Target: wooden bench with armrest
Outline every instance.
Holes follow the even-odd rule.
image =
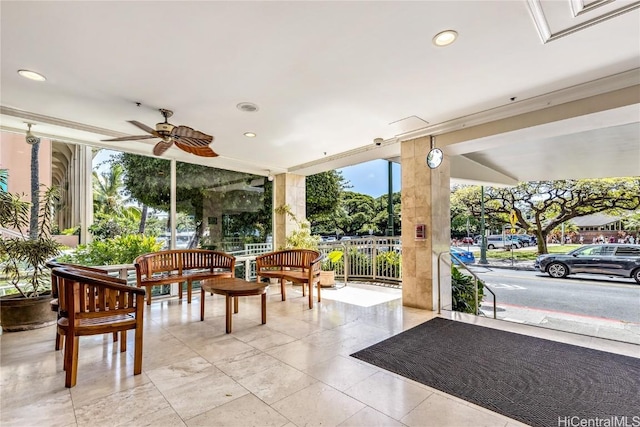
[[[178,249],[174,250],[167,250],[145,254],[136,258],[135,263],[137,287],[147,287],[147,305],[151,304],[151,288],[154,286],[179,283],[179,298],[182,299],[182,283],[187,282],[187,301],[191,304],[192,290],[192,281],[197,280],[202,280],[215,277],[235,277],[235,257],[226,253],[217,251],[200,249]]]
[[[256,258],[256,268],[257,280],[260,281],[261,277],[270,278],[275,278],[280,280],[282,300],[286,301],[286,294],[285,281],[290,281],[294,283],[302,284],[303,297],[306,293],[305,285],[308,288],[309,308],[313,308],[313,288],[315,284],[317,288],[317,301],[321,302],[320,285],[320,276],[322,256],[318,251],[306,249],[287,249],[261,255]]]

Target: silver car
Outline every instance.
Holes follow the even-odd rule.
[[[566,254],[550,254],[538,256],[533,266],[555,278],[563,278],[570,274],[585,273],[632,278],[640,285],[640,245],[633,244],[597,244],[582,246]]]

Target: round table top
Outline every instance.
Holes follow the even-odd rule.
[[[203,280],[201,286],[204,291],[227,295],[258,295],[266,292],[270,284],[268,283],[252,281],[250,282],[240,278],[219,277],[221,278],[212,278]]]

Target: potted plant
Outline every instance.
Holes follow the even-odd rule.
[[[335,272],[336,264],[340,262],[344,254],[342,250],[333,250],[327,254],[325,258],[322,263],[320,275],[320,285],[324,287],[331,287],[335,286]]]
[[[298,228],[290,233],[287,237],[286,246],[287,249],[291,248],[296,249],[310,249],[317,250],[320,237],[316,235],[312,235],[310,225],[308,221],[299,219],[292,211],[290,206],[285,204],[274,209],[275,213],[289,216],[293,221],[297,224]]]
[[[31,204],[23,200],[21,195],[0,190],[0,223],[12,232],[4,232],[0,238],[0,271],[3,275],[2,279],[13,286],[14,293],[0,297],[0,321],[3,331],[15,331],[33,329],[55,323],[56,313],[51,311],[49,303],[51,299],[50,276],[45,266],[46,261],[60,253],[60,244],[51,238],[51,225],[53,217],[53,205],[58,199],[58,188],[46,188],[38,194],[39,202],[36,225],[37,232],[28,233],[30,223],[29,212]]]

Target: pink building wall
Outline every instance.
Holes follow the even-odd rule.
[[[30,200],[31,176],[30,177],[31,151],[31,145],[26,143],[24,134],[18,134],[6,132],[0,132],[0,169],[4,169],[8,170],[8,191],[14,193],[26,194],[26,200]],[[40,183],[50,186],[52,177],[51,146],[51,141],[42,137],[39,150],[39,177]]]

